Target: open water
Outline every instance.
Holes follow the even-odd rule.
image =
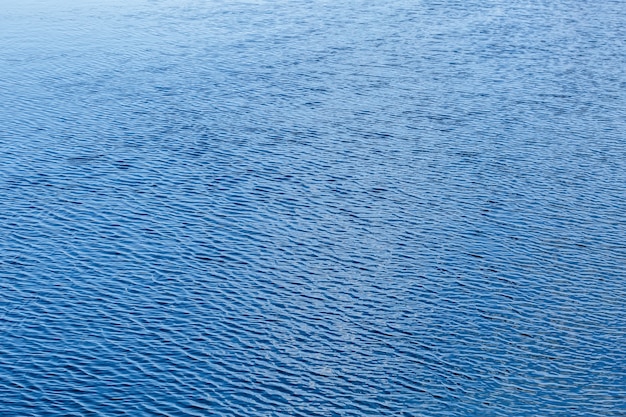
[[[604,416],[626,416],[626,2],[619,0],[312,0],[127,0],[3,0],[0,12],[0,416],[14,416]]]

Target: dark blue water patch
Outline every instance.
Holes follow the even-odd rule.
[[[0,415],[194,415],[619,416],[626,411],[626,220],[626,145],[625,10],[620,1],[446,1],[226,2],[222,1],[12,2],[0,13],[0,392]]]

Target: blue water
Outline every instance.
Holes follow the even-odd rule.
[[[626,5],[622,0],[337,0],[333,1],[195,0],[4,0],[0,13],[0,405],[1,416],[509,416],[625,416],[626,412]]]

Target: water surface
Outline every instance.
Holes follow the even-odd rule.
[[[198,1],[186,0],[4,1],[0,18],[0,414],[15,416],[89,415],[176,416],[624,416],[626,408],[626,3],[607,0],[474,0]]]

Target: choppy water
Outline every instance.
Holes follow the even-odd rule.
[[[626,5],[623,1],[531,0],[139,1],[3,1],[0,17],[0,415],[333,416],[625,416],[626,407]]]

